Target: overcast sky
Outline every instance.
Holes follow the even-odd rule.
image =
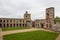
[[[36,19],[44,19],[45,17],[45,9],[49,7],[55,7],[55,16],[59,16],[60,18],[60,0],[0,0],[0,17],[6,18],[4,17],[9,18],[23,18],[24,13],[26,12],[24,11],[28,11],[30,13],[33,20]]]

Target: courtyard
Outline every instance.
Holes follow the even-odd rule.
[[[3,38],[3,40],[55,40],[59,34],[60,33],[57,33],[53,31],[40,28],[29,28],[31,29],[26,29],[20,30],[22,29],[18,30],[14,30],[4,31],[2,32]]]
[[[8,27],[2,28],[2,31],[6,31],[17,30],[28,29],[30,28],[26,27],[22,27],[24,26],[20,27]]]
[[[5,35],[3,36],[3,40],[55,40],[57,38],[58,34],[59,33],[45,31],[41,30],[35,30],[35,31],[23,32],[11,34]]]

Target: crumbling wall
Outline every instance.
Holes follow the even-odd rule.
[[[0,27],[0,40],[2,40],[2,29]]]

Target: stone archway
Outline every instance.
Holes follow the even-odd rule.
[[[47,29],[48,28],[48,24],[46,24]]]
[[[32,27],[35,27],[35,22],[32,22]]]
[[[49,28],[53,27],[51,26],[53,25],[49,24]]]
[[[34,23],[32,26],[33,27],[35,27]]]
[[[41,23],[41,28],[44,28],[44,23]]]
[[[2,26],[2,24],[0,24],[0,29]]]

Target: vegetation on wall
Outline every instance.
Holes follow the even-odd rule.
[[[60,17],[57,17],[53,20],[56,22],[60,22]]]

